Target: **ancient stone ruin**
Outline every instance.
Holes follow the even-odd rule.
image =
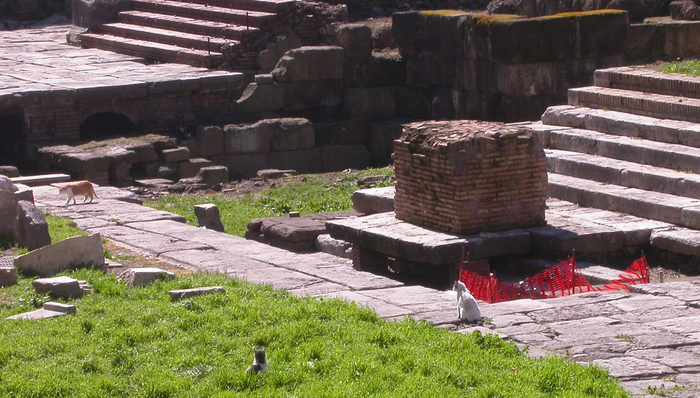
[[[536,137],[527,129],[495,123],[464,120],[447,122],[424,122],[407,125],[403,136],[395,142],[394,163],[396,174],[395,212],[398,219],[442,231],[459,234],[468,234],[540,226],[545,224],[545,203],[547,195],[547,175],[545,154]]]

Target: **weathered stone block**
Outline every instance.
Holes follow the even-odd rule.
[[[343,80],[346,87],[369,87],[392,86],[404,84],[407,79],[406,63],[404,58],[397,54],[392,52],[387,53],[377,52],[366,58],[359,58],[347,59],[344,65],[344,76]]]
[[[423,86],[415,85],[403,85],[395,88],[396,117],[401,117],[415,119],[421,119],[425,120],[430,119],[432,99],[432,94],[430,90]]]
[[[220,155],[212,157],[212,160],[214,164],[226,166],[229,171],[229,175],[231,179],[250,178],[255,177],[258,170],[269,168],[269,153],[251,153],[253,154],[231,155]]]
[[[344,24],[337,27],[335,36],[336,44],[343,48],[347,57],[368,57],[372,55],[373,45],[372,31],[370,27],[364,24]]]
[[[342,80],[320,80],[316,81],[290,82],[282,84],[284,91],[284,109],[288,111],[301,110],[313,108],[336,106],[341,104],[341,94],[343,90],[343,84]]]
[[[52,244],[48,229],[48,225],[44,216],[34,205],[32,202],[21,200],[17,202],[17,216],[15,220],[13,235],[15,240],[21,247],[25,247],[32,250]]]
[[[177,164],[169,163],[158,164],[158,168],[156,173],[156,177],[161,178],[167,178],[176,179],[177,177],[178,168]]]
[[[317,237],[315,242],[315,246],[316,250],[334,255],[339,257],[350,258],[352,257],[352,244],[348,242],[341,240],[335,239],[331,237],[327,234],[322,234]]]
[[[62,270],[79,267],[82,264],[96,266],[102,266],[104,262],[103,250],[99,234],[94,235],[74,237],[35,250],[23,255],[17,257],[14,262],[16,269],[40,276],[51,276]]]
[[[205,294],[214,293],[225,294],[225,287],[202,287],[198,288],[168,291],[172,301],[180,300],[185,298],[194,297]]]
[[[406,48],[410,46],[414,46],[418,39],[418,26],[420,17],[418,12],[396,12],[392,14],[392,34],[395,42],[399,47]]]
[[[256,58],[256,62],[260,70],[267,72],[273,70],[280,59],[290,50],[297,48],[302,47],[302,42],[296,35],[292,34],[288,35],[283,35],[277,36],[273,42],[268,42],[266,49],[260,52]]]
[[[362,118],[356,118],[344,121],[323,123],[314,123],[315,141],[315,146],[336,145],[352,145],[365,143],[368,137],[367,122]]]
[[[33,287],[37,293],[42,294],[50,293],[53,296],[67,299],[72,298],[78,298],[82,297],[84,293],[80,285],[78,280],[65,276],[59,277],[35,279],[32,283]]]
[[[198,174],[204,184],[208,186],[212,187],[218,184],[226,184],[229,182],[228,173],[228,169],[224,166],[209,166],[201,168]]]
[[[73,24],[80,27],[92,29],[97,28],[102,24],[115,21],[117,13],[121,11],[126,11],[130,9],[130,2],[127,0],[105,0],[101,1],[83,0],[70,1],[73,18]]]
[[[286,169],[293,169],[302,174],[319,173],[323,171],[323,160],[320,148],[310,148],[312,149],[307,149],[291,151],[270,153],[269,162],[269,168]]]
[[[226,153],[231,155],[248,153],[261,153],[270,151],[270,139],[271,129],[270,124],[265,121],[250,124],[228,125],[224,126],[224,139],[226,147]]]
[[[198,226],[204,228],[221,232],[224,232],[224,228],[221,222],[220,217],[220,213],[218,207],[214,204],[208,204],[194,205],[194,210],[195,214],[198,219]]]
[[[126,270],[119,275],[119,279],[124,282],[129,286],[133,287],[140,286],[145,286],[150,284],[159,280],[171,280],[175,279],[175,274],[158,268],[132,268],[127,270]]]
[[[381,167],[389,165],[393,151],[393,141],[401,136],[404,124],[408,122],[407,120],[395,119],[388,121],[381,121],[369,123],[368,128],[369,132],[368,147],[372,157],[372,167]]]
[[[13,234],[15,221],[17,213],[17,207],[18,199],[13,191],[0,189],[0,235],[9,235]]]
[[[14,266],[14,257],[0,257],[0,287],[10,286],[16,284],[18,279],[17,269]]]
[[[7,177],[19,177],[20,175],[19,171],[18,171],[17,167],[13,166],[0,166],[0,175],[3,175]]]
[[[274,152],[289,151],[313,148],[315,139],[314,126],[309,120],[301,118],[283,118],[281,119],[269,119],[262,122],[268,126],[270,134],[270,150]]]
[[[200,158],[194,158],[178,164],[178,173],[180,178],[191,178],[197,175],[199,171],[202,167],[206,167],[212,165],[212,161],[206,159]]]
[[[569,58],[573,55],[571,46],[572,28],[570,18],[558,16],[543,18],[532,18],[513,20],[497,21],[492,24],[490,33],[491,55],[494,61],[510,64],[515,63],[535,63],[552,62]]]
[[[455,85],[456,65],[456,57],[452,55],[433,52],[423,53],[410,57],[406,63],[407,75],[407,83],[412,84],[430,84],[438,86],[449,87]]]
[[[284,86],[279,84],[266,84],[262,85],[257,83],[250,83],[234,106],[235,113],[249,113],[272,112],[278,111],[284,107]]]
[[[573,18],[576,25],[572,25],[576,31],[572,31],[572,34],[578,32],[578,36],[573,36],[578,39],[578,52],[577,57],[584,58],[597,58],[608,57],[622,54],[625,50],[629,27],[629,20],[628,13],[618,10],[601,10],[584,13],[580,13]]]
[[[225,150],[223,129],[217,126],[210,126],[206,127],[199,127],[196,132],[196,139],[200,156],[205,157],[224,154]]]
[[[351,197],[353,207],[357,212],[365,214],[371,214],[389,212],[394,211],[394,203],[395,187],[383,187],[381,188],[375,188],[363,189],[355,191]]]
[[[513,97],[517,96],[546,95],[557,93],[558,86],[558,82],[561,77],[558,73],[556,64],[552,63],[539,63],[537,64],[497,64],[498,76],[498,89],[503,95]]]
[[[321,80],[332,80],[341,79],[343,74],[344,51],[341,47],[327,46],[319,46],[317,47],[303,47],[289,51],[280,59],[275,68],[271,73],[277,82],[297,82]]]
[[[347,88],[343,96],[343,110],[346,116],[350,118],[356,118],[361,117],[368,120],[385,119],[393,118],[396,110],[396,103],[392,87],[380,87],[378,88]]]
[[[371,155],[364,145],[334,145],[332,146],[326,146],[322,147],[323,165],[323,172],[341,171],[347,169],[353,169],[360,170],[368,168],[371,164]]]
[[[180,147],[176,148],[170,149],[165,149],[161,152],[161,156],[163,161],[169,163],[173,163],[185,161],[190,159],[190,153],[188,147]]]
[[[76,308],[74,305],[66,304],[55,302],[47,302],[43,304],[43,309],[45,310],[59,312],[65,314],[76,314]]]

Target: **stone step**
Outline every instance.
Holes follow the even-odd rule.
[[[677,225],[694,229],[700,229],[700,200],[616,185],[603,183],[559,174],[549,173],[548,196],[578,204],[579,206],[590,207],[611,211],[619,212]]]
[[[542,116],[542,124],[586,129],[614,135],[620,135],[668,143],[678,144],[695,147],[700,147],[700,124],[684,121],[656,118],[631,114],[622,112],[593,109],[586,107],[577,107],[569,105],[549,107]]]
[[[549,172],[610,184],[692,198],[700,200],[700,174],[686,173],[668,169],[631,162],[612,159],[582,153],[552,149],[546,149],[546,153]]]
[[[144,11],[212,21],[222,22],[250,27],[260,27],[272,22],[277,18],[276,14],[265,12],[241,10],[187,2],[164,1],[158,0],[131,0],[132,9],[136,11]]]
[[[594,85],[603,87],[637,91],[675,96],[681,96],[693,98],[700,98],[700,79],[696,77],[679,74],[671,74],[658,72],[651,70],[646,67],[622,67],[596,70],[594,74]]]
[[[282,13],[291,10],[295,4],[295,0],[189,0],[190,2],[212,6],[236,9],[252,11],[256,11],[274,13]]]
[[[600,109],[610,110],[665,119],[671,119],[700,123],[700,99],[665,95],[602,87],[591,86],[589,87],[568,89],[568,101],[569,105],[583,106]]]
[[[169,62],[173,62],[182,63],[194,66],[210,68],[219,66],[223,61],[223,55],[220,53],[191,49],[165,44],[119,37],[115,36],[86,33],[81,35],[81,45],[84,47],[97,48],[129,55]]]
[[[229,41],[224,39],[181,32],[174,34],[173,30],[168,30],[151,27],[135,25],[123,23],[112,23],[99,26],[101,33],[105,33],[110,35],[171,45],[187,48],[220,53],[224,45],[228,43],[238,44],[241,42],[235,41]]]
[[[258,32],[259,28],[204,20],[172,15],[167,15],[141,11],[126,11],[118,13],[118,20],[123,23],[145,26],[162,29],[227,39],[244,40],[247,36]]]
[[[700,149],[676,144],[670,144],[621,136],[615,136],[588,130],[574,129],[561,129],[554,126],[548,130],[545,125],[534,126],[532,128],[546,148],[582,153],[631,162],[691,173],[700,174]]]

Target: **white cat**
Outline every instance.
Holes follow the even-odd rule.
[[[458,316],[461,320],[465,320],[469,322],[475,322],[481,319],[480,309],[476,300],[471,294],[463,282],[457,280],[454,284],[453,288],[457,293],[457,298]]]

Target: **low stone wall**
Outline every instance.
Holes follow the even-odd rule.
[[[453,11],[397,13],[393,15],[393,36],[407,65],[407,84],[404,89],[423,95],[423,104],[430,104],[430,108],[417,112],[411,108],[411,114],[429,115],[436,119],[473,119],[510,121],[537,120],[548,105],[566,102],[566,92],[571,87],[591,85],[594,69],[621,65],[629,26],[627,13],[620,11],[603,11],[561,14],[549,17],[525,18],[513,15],[495,15],[467,14]]]
[[[54,14],[59,14],[64,15],[70,18],[71,14],[71,0],[0,0],[0,17],[23,21],[38,20],[42,20],[47,18]]]
[[[396,174],[396,191],[394,203],[396,218],[410,223],[451,233],[466,234],[531,227],[545,225],[545,207],[547,183],[546,161],[544,151],[535,136],[527,130],[497,123],[473,121],[452,121],[448,122],[424,122],[407,125],[403,136],[395,142],[394,163]]]
[[[359,120],[345,122],[312,124],[309,120],[302,118],[276,118],[262,120],[252,123],[231,124],[222,126],[210,126],[199,128],[194,139],[182,142],[181,145],[186,146],[192,156],[210,159],[214,164],[226,166],[232,179],[255,177],[258,170],[268,169],[294,170],[300,173],[315,173],[341,171],[348,168],[363,169],[372,165],[372,155],[365,144],[368,140],[366,123]],[[346,127],[352,130],[345,131]]]
[[[644,23],[630,24],[628,43],[625,49],[624,58],[626,64],[648,64],[659,60],[674,61],[678,59],[695,58],[700,57],[700,21],[694,21],[674,20],[669,17],[647,18]]]

